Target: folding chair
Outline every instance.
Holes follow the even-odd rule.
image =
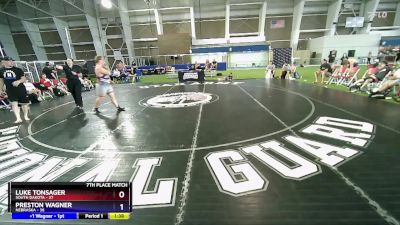
[[[63,81],[62,83],[61,77],[60,79],[56,79],[52,80],[54,86],[55,85],[57,87],[61,87],[66,90],[67,90],[66,83],[65,85]]]
[[[48,97],[52,99],[53,99],[53,96],[49,90],[44,90],[41,88],[39,87],[43,87],[42,84],[38,83],[33,83],[33,85],[41,91],[43,99],[46,99]]]
[[[385,81],[386,83],[387,78],[385,77],[383,80],[376,82],[369,83],[367,87],[367,94],[368,92],[372,92],[375,91],[377,89],[378,89],[382,86]]]
[[[7,98],[2,95],[0,95],[0,104],[1,102],[0,108],[11,109],[10,105],[6,103]]]
[[[58,79],[60,80],[58,81],[62,81],[61,82],[65,87],[67,84],[67,79],[63,77]]]
[[[357,75],[360,70],[359,68],[353,68],[353,70],[348,72],[349,73],[343,74],[345,75],[341,77],[343,78],[339,81],[339,84],[347,86],[349,86],[356,81],[357,81]]]
[[[341,80],[342,74],[340,72],[340,68],[337,68],[332,74],[330,78],[328,79],[327,84],[339,84],[337,83]],[[347,71],[346,69],[345,74]]]

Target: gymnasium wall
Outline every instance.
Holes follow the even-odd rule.
[[[36,60],[37,59],[35,54],[30,40],[27,34],[25,33],[19,33],[17,34],[13,34],[13,37],[15,44],[16,47],[21,60],[24,61]]]
[[[96,54],[96,52],[93,44],[88,44],[86,45],[75,45],[74,48],[76,56],[77,59],[81,59],[92,60],[95,58]]]
[[[59,44],[61,43],[61,39],[58,32],[56,31],[42,31],[41,33],[41,37],[44,45]]]
[[[300,30],[320,29],[324,29],[326,25],[327,15],[314,15],[310,16],[303,16],[301,20]]]
[[[66,54],[65,56],[64,50],[62,46],[58,46],[56,47],[45,47],[45,49],[47,56],[49,60],[65,60],[66,58]]]
[[[309,41],[308,46],[311,52],[316,52],[319,57],[323,58],[327,58],[331,50],[337,50],[337,55],[338,57],[343,55],[343,53],[348,53],[348,50],[355,50],[355,57],[366,57],[369,51],[371,51],[373,55],[377,55],[379,48],[381,37],[380,35],[364,34],[360,34],[358,35],[348,35],[326,36],[322,37],[313,39]]]
[[[83,29],[74,29],[70,30],[70,35],[72,43],[87,42],[91,42],[93,41],[91,33],[89,29],[87,28]]]
[[[191,37],[189,33],[171,33],[173,34],[169,34],[159,35],[157,44],[158,46],[158,51],[159,55],[168,55],[172,54],[173,55],[188,54],[190,53],[191,45]],[[166,59],[168,64],[172,64],[177,61],[176,60],[176,58],[174,62],[174,58],[168,58]]]
[[[147,38],[156,38],[157,36],[157,29],[155,24],[150,24],[152,25],[146,24],[142,24],[144,25],[135,25],[131,26],[132,34],[132,35],[134,39]]]
[[[188,54],[190,53],[191,45],[191,37],[189,33],[172,33],[174,34],[169,34],[159,35],[158,38],[158,45],[159,53],[160,55],[173,54]]]
[[[230,22],[230,32],[231,34],[236,33],[249,33],[258,32],[259,20],[260,19],[252,19],[240,20],[236,20],[232,19]]]
[[[225,38],[225,21],[219,21],[221,20],[217,21],[207,21],[197,22],[195,23],[196,37],[198,39],[220,38]]]
[[[182,33],[190,33],[191,35],[191,24],[188,22],[184,23],[178,22],[180,23],[172,23],[168,22],[168,24],[163,24],[163,30],[164,34]]]
[[[292,16],[288,16],[290,17],[271,18],[267,18],[266,20],[265,29],[265,33],[267,42],[270,42],[272,47],[275,48],[281,48],[290,47],[290,41],[292,25]],[[274,20],[279,19],[285,20],[285,27],[283,28],[271,29],[271,22],[274,18]]]

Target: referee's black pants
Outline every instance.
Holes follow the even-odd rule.
[[[81,82],[78,80],[68,80],[67,85],[69,91],[72,95],[74,99],[76,105],[82,107],[83,107],[82,92]]]

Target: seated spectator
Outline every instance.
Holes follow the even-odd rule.
[[[214,58],[211,64],[211,69],[213,70],[217,70],[217,65],[218,65],[216,60]]]
[[[360,79],[356,81],[356,82],[349,86],[349,90],[352,92],[357,92],[362,83],[364,83],[367,79],[373,75],[377,74],[379,71],[379,67],[378,69],[379,63],[375,63],[371,65],[371,67],[367,69],[367,73]],[[355,88],[356,87],[358,88]]]
[[[201,68],[199,62],[198,64],[196,60],[195,62],[194,67],[195,70],[200,70]]]
[[[389,66],[387,61],[382,61],[380,64],[379,68],[379,72],[375,74],[370,75],[368,78],[367,77],[361,86],[359,90],[367,92],[367,87],[369,83],[382,81],[386,76],[387,75],[391,72],[391,68]]]
[[[47,79],[45,74],[43,74],[42,73],[41,78],[39,81],[40,85],[39,88],[41,91],[45,91],[48,90],[53,95],[61,96],[64,95],[68,95],[69,93],[64,87],[55,85],[52,80],[48,79]]]
[[[114,80],[119,79],[120,75],[120,71],[115,67],[112,72],[111,76],[111,80]]]
[[[10,106],[9,100],[8,102],[8,97],[5,91],[1,91],[0,89],[0,108],[4,108],[8,109],[12,108]]]
[[[26,80],[24,84],[25,87],[28,95],[29,95],[29,98],[32,103],[36,103],[42,101],[43,99],[41,91],[35,87],[33,83],[32,83],[28,80]]]
[[[83,74],[82,79],[80,79],[81,82],[84,89],[86,89],[87,91],[91,91],[90,90],[95,88],[92,82],[89,78],[88,76],[84,76]]]
[[[52,79],[50,80],[57,79],[56,72],[57,72],[54,68],[54,67],[53,63],[47,62],[46,61],[45,66],[42,71],[43,74],[45,74],[47,79]]]
[[[359,68],[359,66],[358,62],[355,58],[352,58],[348,59],[348,68],[350,69],[349,74],[355,74]]]
[[[154,73],[157,74],[165,74],[166,72],[166,68],[162,66],[158,66],[154,69]]]
[[[399,69],[393,74],[389,73],[389,74],[387,77],[387,79],[378,90],[371,93],[370,97],[376,98],[381,97],[385,97],[391,89],[395,86],[399,86],[400,84],[400,69]]]
[[[206,71],[211,70],[211,64],[209,60],[210,59],[206,59],[205,65],[205,69]]]
[[[53,84],[49,78],[47,78],[46,74],[42,74],[40,79],[39,80],[40,85],[39,88],[42,91],[50,91],[50,93],[54,95]]]
[[[274,78],[275,76],[275,66],[272,62],[271,60],[266,68],[266,70],[265,74],[267,75],[265,75],[267,79]]]
[[[89,89],[94,89],[94,86],[88,75],[89,71],[87,67],[87,61],[82,68],[82,78],[81,82],[86,89],[91,90]]]
[[[349,61],[348,57],[344,55],[341,59],[341,63],[339,72],[338,76],[339,74],[340,76],[344,74],[346,72],[349,67]]]
[[[321,77],[321,84],[323,84],[325,76],[326,77],[330,77],[332,74],[332,69],[330,65],[325,58],[321,62],[320,69],[314,73],[315,77],[315,82],[313,83],[318,83],[318,77]]]
[[[120,79],[126,82],[128,81],[129,73],[126,67],[122,61],[118,61],[116,64],[116,67],[114,71],[117,74],[119,74],[119,79]]]
[[[284,63],[282,67],[281,79],[286,79],[286,76],[289,72],[290,74],[291,68],[290,64],[286,63]]]

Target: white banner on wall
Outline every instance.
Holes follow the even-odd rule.
[[[268,52],[264,51],[262,52],[241,52],[229,53],[229,58],[228,67],[264,67],[267,65],[268,59]]]

